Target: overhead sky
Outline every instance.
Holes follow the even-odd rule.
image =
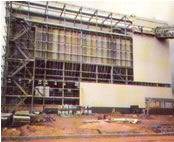
[[[86,1],[75,0],[77,1],[66,1],[66,3],[68,3],[81,6],[98,9],[115,12],[116,13],[120,13],[129,15],[134,14],[134,15],[148,18],[152,18],[166,21],[169,23],[174,24],[174,1],[164,0],[119,0],[109,1],[111,0],[92,1],[84,0]]]

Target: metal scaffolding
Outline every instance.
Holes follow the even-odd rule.
[[[162,39],[173,39],[174,37],[174,26],[167,26],[163,27],[157,27],[155,30],[156,37]]]
[[[6,18],[7,26],[7,37],[4,76],[3,97],[3,110],[14,111],[18,106],[31,107],[31,112],[35,106],[60,105],[68,104],[79,105],[80,98],[79,94],[80,92],[79,87],[80,82],[90,82],[105,83],[124,84],[169,87],[169,84],[134,82],[133,71],[133,65],[132,30],[128,27],[132,26],[132,22],[127,16],[113,13],[70,5],[58,2],[40,2],[12,1],[7,3],[7,14]],[[10,106],[16,106],[11,108]]]

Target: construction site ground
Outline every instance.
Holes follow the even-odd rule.
[[[109,138],[111,137],[99,138],[75,138],[59,139],[54,139],[38,140],[29,140],[28,142],[173,142],[174,138],[174,136],[148,136],[144,137],[113,137]],[[16,140],[14,141],[7,141],[9,142],[20,142],[18,141]],[[20,141],[21,142],[27,142],[26,140],[22,140],[24,141]]]
[[[104,114],[97,114],[77,116],[66,117],[62,117],[55,114],[47,114],[49,117],[54,118],[54,121],[44,122],[33,123],[18,127],[6,127],[1,129],[2,136],[37,136],[35,137],[42,136],[54,136],[77,135],[85,135],[83,134],[91,135],[114,134],[121,134],[119,135],[126,134],[152,134],[163,133],[174,132],[174,115],[152,115],[149,117],[140,117],[139,115],[131,114],[124,114],[116,113],[111,115],[111,119],[116,118],[126,118],[137,119],[141,121],[135,124],[124,122],[120,123],[116,122],[106,122],[103,120],[99,120],[98,122],[88,123],[84,123],[84,121],[89,120],[97,120],[98,117],[103,117]],[[93,138],[71,138],[59,139],[49,139],[31,140],[28,141],[35,142],[54,142],[59,141],[59,142],[63,141],[72,142],[85,141],[89,142],[102,141],[112,142],[116,140],[119,141],[123,141],[135,142],[140,140],[144,142],[153,141],[162,141],[164,142],[168,140],[169,142],[174,140],[174,136],[144,136],[146,137],[140,136],[142,137],[115,137]],[[7,142],[12,142],[12,139]],[[2,140],[5,141],[7,140]]]

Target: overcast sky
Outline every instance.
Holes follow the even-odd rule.
[[[125,14],[129,15],[134,14],[134,15],[148,18],[153,18],[166,21],[167,22],[171,24],[173,23],[174,25],[174,1],[164,0],[116,0],[110,1],[106,0],[98,1],[86,1],[88,0],[82,1],[77,0],[75,1],[66,1],[66,3],[69,3],[81,6],[98,9],[104,10],[117,13]]]

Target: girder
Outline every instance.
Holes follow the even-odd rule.
[[[155,30],[155,33],[157,38],[168,39],[173,39],[174,37],[174,25],[172,26],[157,27]]]

